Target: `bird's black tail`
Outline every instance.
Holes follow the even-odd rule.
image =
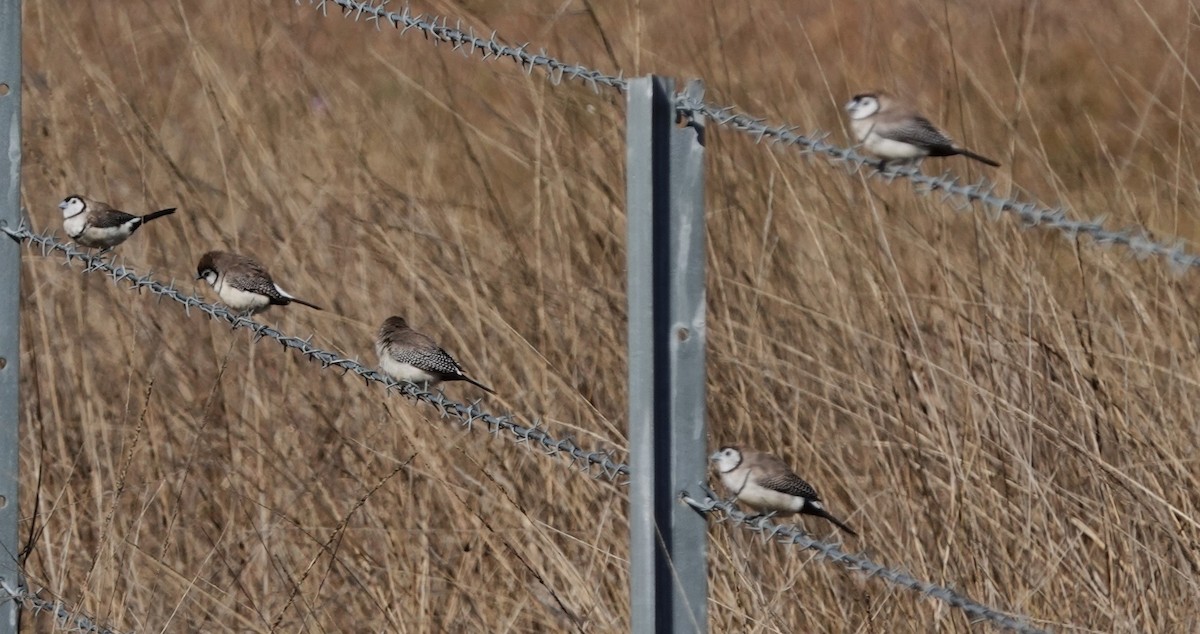
[[[964,148],[955,148],[958,154],[978,161],[993,167],[1000,167],[1000,163],[992,159],[988,158]]]
[[[461,379],[470,383],[491,394],[495,394],[495,391],[489,387],[469,377],[465,375],[459,375]]]
[[[323,308],[313,303],[295,297],[287,296],[287,299],[291,302],[298,303],[317,310],[324,310]]]
[[[806,510],[807,513],[821,517],[829,521],[842,530],[848,533],[852,536],[858,537],[857,532],[822,508],[814,508],[810,506]]]
[[[143,224],[152,220],[175,213],[176,208],[168,208],[145,215],[141,219]]]

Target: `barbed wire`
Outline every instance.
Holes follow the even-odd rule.
[[[514,46],[499,40],[494,30],[488,37],[477,36],[471,27],[464,28],[459,20],[452,27],[448,18],[434,15],[414,14],[407,5],[399,12],[386,10],[392,0],[382,0],[378,2],[347,0],[307,0],[326,16],[330,3],[341,8],[343,16],[372,23],[380,30],[386,24],[403,33],[413,30],[418,31],[435,44],[442,42],[451,44],[454,50],[461,51],[466,58],[481,53],[481,59],[509,59],[516,62],[530,75],[535,68],[541,70],[553,84],[560,84],[564,78],[582,81],[598,92],[601,85],[623,92],[627,89],[627,82],[620,74],[612,75],[578,64],[564,62],[548,55],[543,48],[532,53],[528,43]]]
[[[437,409],[442,419],[452,419],[471,431],[480,424],[493,434],[505,432],[517,443],[536,447],[548,455],[566,458],[570,465],[598,479],[603,478],[619,484],[626,483],[631,470],[627,464],[614,461],[612,452],[585,449],[569,438],[557,438],[540,428],[538,420],[529,425],[520,424],[512,415],[493,415],[484,411],[478,401],[465,404],[452,400],[440,391],[429,391],[412,383],[396,381],[354,359],[314,346],[311,338],[301,338],[287,335],[276,329],[253,320],[224,306],[207,303],[197,296],[184,293],[175,287],[175,282],[164,283],[153,278],[151,271],[143,275],[121,264],[115,263],[60,240],[52,233],[37,234],[22,225],[16,229],[0,226],[0,230],[17,240],[40,246],[44,257],[56,252],[66,255],[66,264],[76,261],[84,264],[83,272],[104,272],[116,283],[127,282],[131,290],[144,291],[181,303],[188,315],[193,308],[211,317],[228,323],[235,329],[243,328],[250,331],[256,343],[264,339],[271,339],[321,364],[322,369],[339,368],[346,374],[353,373],[369,383],[376,382],[415,401],[425,403]]]
[[[767,124],[765,119],[742,113],[735,107],[703,101],[703,91],[690,89],[676,93],[675,105],[682,113],[709,118],[718,125],[755,137],[757,143],[764,141],[798,147],[803,154],[818,155],[835,164],[845,164],[852,173],[865,167],[875,169],[871,174],[891,182],[897,179],[908,181],[919,195],[942,194],[943,201],[956,200],[955,208],[961,212],[970,211],[974,202],[1000,213],[1015,216],[1026,228],[1039,227],[1055,230],[1071,241],[1085,235],[1101,246],[1118,245],[1141,257],[1161,257],[1178,271],[1200,266],[1200,256],[1186,251],[1182,239],[1170,243],[1153,240],[1144,228],[1137,226],[1121,229],[1105,229],[1103,215],[1089,221],[1069,218],[1065,207],[1048,207],[1016,195],[996,196],[997,185],[986,179],[967,184],[950,171],[937,176],[926,175],[917,167],[886,168],[880,160],[860,154],[856,149],[825,142],[830,133],[817,130],[806,134],[796,133],[800,126]],[[482,59],[512,59],[529,74],[540,68],[555,86],[565,78],[581,80],[597,91],[603,85],[624,93],[629,85],[622,73],[614,75],[579,64],[561,61],[540,48],[534,53],[528,43],[515,46],[504,43],[493,30],[488,37],[478,37],[472,29],[443,16],[412,13],[408,6],[397,12],[387,10],[391,0],[307,0],[326,15],[329,3],[339,7],[344,17],[374,23],[378,29],[387,24],[403,33],[415,29],[434,43],[447,42],[468,57],[482,52]]]
[[[915,167],[885,169],[880,161],[859,154],[855,149],[826,143],[827,132],[796,133],[798,126],[766,124],[765,120],[742,114],[736,108],[708,103],[693,85],[675,96],[676,109],[693,116],[702,116],[720,125],[772,143],[797,146],[803,154],[819,155],[832,162],[848,165],[852,172],[867,167],[890,182],[898,178],[911,182],[917,194],[932,195],[941,191],[943,200],[960,199],[959,211],[968,211],[973,201],[1017,217],[1028,227],[1039,226],[1055,229],[1071,240],[1085,234],[1100,245],[1120,245],[1141,256],[1160,256],[1179,268],[1200,267],[1200,256],[1187,253],[1181,243],[1170,245],[1152,240],[1141,226],[1118,230],[1104,229],[1102,217],[1087,222],[1071,219],[1064,208],[1050,208],[1016,197],[996,196],[996,185],[985,179],[965,185],[952,172],[930,177]],[[85,272],[104,272],[116,283],[127,282],[131,290],[146,291],[182,303],[186,313],[195,308],[234,327],[251,330],[255,343],[267,337],[320,363],[323,369],[337,368],[360,375],[367,383],[376,382],[411,399],[434,406],[443,418],[455,419],[469,430],[480,422],[492,433],[509,432],[515,442],[539,446],[546,455],[567,457],[570,463],[595,477],[620,482],[631,474],[628,464],[614,462],[609,451],[587,451],[570,439],[556,439],[538,427],[519,424],[510,415],[494,416],[481,410],[478,402],[463,404],[410,383],[398,383],[357,361],[314,346],[309,339],[290,336],[233,311],[177,290],[173,282],[164,283],[80,249],[49,234],[37,234],[24,227],[0,229],[15,239],[40,246],[45,257],[56,251],[65,255],[67,262],[82,261]],[[307,0],[325,14],[330,3],[341,8],[343,16],[374,23],[380,30],[385,23],[403,33],[416,29],[436,44],[443,41],[467,57],[515,60],[528,75],[539,69],[556,86],[565,79],[582,81],[598,92],[602,85],[625,93],[629,84],[620,73],[614,75],[552,57],[543,49],[532,52],[528,43],[515,46],[500,41],[495,32],[483,38],[444,17],[412,13],[407,5],[399,13],[385,9],[391,0],[369,1],[341,0]],[[704,499],[682,498],[693,509],[708,515],[720,510],[721,518],[773,539],[811,550],[840,565],[897,586],[909,588],[1005,629],[1026,633],[1045,632],[1016,617],[973,600],[949,588],[922,581],[908,573],[882,565],[814,539],[796,526],[773,524],[764,518],[752,519],[730,502],[718,499],[710,490]],[[4,584],[3,591],[35,612],[52,612],[60,623],[72,625],[76,631],[117,634],[67,609],[62,602],[45,600],[20,588],[15,590]]]
[[[62,601],[44,599],[29,591],[23,584],[14,588],[6,582],[0,582],[0,591],[4,592],[7,596],[0,601],[14,601],[34,614],[45,612],[51,613],[59,624],[61,631],[78,632],[83,632],[95,634],[120,634],[120,632],[99,625],[94,618],[89,617],[71,609]]]
[[[960,177],[950,172],[935,176],[924,174],[917,166],[885,168],[883,161],[859,153],[855,148],[837,146],[823,140],[830,134],[818,131],[807,134],[796,133],[797,126],[768,125],[763,120],[739,113],[734,107],[710,105],[686,91],[676,95],[677,109],[706,117],[719,124],[753,136],[760,142],[767,140],[772,143],[799,147],[802,154],[820,155],[832,163],[846,165],[852,172],[867,167],[876,170],[869,175],[892,181],[899,179],[908,181],[919,195],[933,195],[941,191],[943,203],[955,198],[960,202],[954,206],[960,212],[971,211],[971,202],[977,202],[1002,214],[1009,214],[1019,219],[1025,228],[1040,227],[1058,230],[1066,239],[1073,240],[1085,235],[1101,246],[1117,245],[1127,248],[1139,257],[1160,256],[1179,270],[1200,266],[1200,256],[1186,251],[1183,240],[1168,244],[1150,238],[1144,227],[1134,226],[1123,229],[1105,229],[1103,215],[1091,220],[1077,220],[1069,217],[1064,207],[1046,207],[1017,195],[1001,196],[995,194],[998,185],[986,179],[965,185]]]
[[[1026,634],[1046,634],[1047,630],[1040,629],[1028,623],[1026,617],[1018,617],[980,603],[955,590],[918,579],[906,572],[877,563],[862,555],[850,554],[832,544],[814,539],[798,526],[772,523],[765,516],[750,516],[738,509],[734,502],[721,499],[711,490],[704,486],[705,496],[701,499],[692,498],[686,491],[682,493],[680,499],[698,512],[709,515],[719,511],[718,521],[728,521],[748,531],[763,534],[765,538],[817,552],[820,556],[851,570],[862,572],[867,576],[879,578],[890,584],[910,589],[954,607],[973,617],[991,622],[994,626]]]
[[[131,290],[145,290],[181,303],[188,314],[193,307],[234,327],[251,330],[255,342],[269,338],[320,363],[323,368],[342,368],[345,374],[353,372],[368,382],[380,382],[389,391],[399,391],[405,396],[436,407],[443,418],[454,418],[470,430],[476,422],[483,422],[491,433],[509,432],[516,442],[538,446],[549,456],[567,456],[572,466],[582,465],[582,471],[623,484],[631,473],[629,465],[612,461],[610,452],[584,450],[569,439],[557,440],[536,426],[524,426],[514,421],[511,416],[493,416],[480,410],[477,403],[466,405],[447,399],[443,393],[427,391],[412,383],[398,383],[359,362],[313,346],[310,339],[289,336],[219,305],[209,304],[198,297],[180,292],[174,285],[153,279],[150,272],[142,275],[124,265],[111,262],[60,240],[53,233],[37,234],[22,225],[16,229],[0,226],[0,230],[16,240],[40,247],[43,257],[56,252],[66,255],[66,265],[78,261],[84,264],[83,273],[101,272],[113,279],[114,283],[127,282]],[[727,518],[745,527],[818,552],[833,561],[896,585],[913,589],[1003,627],[1025,633],[1041,632],[1012,616],[974,601],[947,588],[921,581],[902,571],[885,567],[860,556],[844,553],[832,545],[814,540],[797,527],[768,524],[763,520],[751,520],[731,503],[719,500],[710,490],[702,502],[686,496],[683,500],[700,512],[723,511]],[[70,614],[60,602],[51,602],[4,588],[11,595],[41,611],[53,609],[59,617]],[[78,622],[91,625],[89,632],[109,632],[84,619]]]

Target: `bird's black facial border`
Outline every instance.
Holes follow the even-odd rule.
[[[737,447],[729,446],[724,446],[719,449],[717,453],[723,456],[731,452],[737,453],[737,461],[731,468],[722,470],[722,472],[726,473],[739,467],[744,459],[744,454]]]
[[[65,211],[72,205],[77,203],[81,207],[81,211],[86,210],[87,206],[80,195],[70,195],[62,200],[59,204],[59,208]],[[76,212],[75,216],[80,212]]]
[[[865,118],[864,111],[871,108],[875,113],[880,109],[878,93],[860,93],[855,95],[844,105],[844,109],[851,114],[852,118]]]

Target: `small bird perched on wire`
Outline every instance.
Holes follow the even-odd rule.
[[[760,512],[809,514],[824,518],[851,535],[858,536],[855,531],[826,511],[820,497],[812,486],[793,472],[784,461],[769,453],[751,450],[735,446],[726,446],[711,454],[710,459],[716,465],[723,486],[739,500]]]
[[[260,313],[275,305],[286,305],[294,302],[322,311],[320,306],[290,295],[275,283],[270,273],[256,260],[248,256],[224,251],[209,251],[202,256],[197,266],[197,280],[204,279],[216,292],[221,301],[233,310],[250,314]]]
[[[164,209],[142,216],[131,214],[114,208],[104,202],[94,201],[78,195],[71,195],[59,203],[59,207],[62,211],[64,229],[69,237],[84,247],[110,249],[122,243],[144,224],[152,220],[175,213],[175,208]]]
[[[380,370],[397,381],[405,381],[430,387],[446,381],[466,381],[494,395],[494,390],[466,375],[456,360],[427,335],[414,331],[402,316],[392,316],[385,320],[378,332],[375,349],[380,359]]]
[[[856,95],[844,106],[851,119],[851,129],[866,151],[882,159],[885,165],[892,160],[911,162],[930,156],[937,157],[961,155],[997,168],[999,163],[958,145],[946,134],[917,111],[900,100],[884,92],[871,92]]]

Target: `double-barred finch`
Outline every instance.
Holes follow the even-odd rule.
[[[428,336],[413,330],[402,316],[391,316],[383,323],[377,335],[376,350],[380,359],[380,369],[395,380],[427,385],[431,387],[445,381],[466,381],[490,393],[496,393],[491,388],[467,376],[456,360]]]
[[[142,216],[135,215],[113,208],[106,203],[87,199],[78,195],[72,195],[60,202],[59,207],[63,213],[63,226],[69,237],[79,244],[86,247],[110,249],[122,243],[144,224],[157,218],[175,213],[175,208],[164,209]]]
[[[884,92],[858,94],[844,106],[851,119],[852,131],[865,150],[887,162],[891,160],[914,161],[929,156],[937,157],[961,155],[997,168],[999,163],[958,145],[947,135],[916,110],[894,97]]]
[[[723,486],[743,502],[760,512],[797,513],[813,515],[824,518],[851,535],[858,536],[855,531],[826,511],[820,497],[812,486],[793,472],[785,462],[772,454],[727,445],[711,455],[710,460],[715,463]]]
[[[251,257],[224,251],[210,251],[202,255],[197,267],[197,280],[203,279],[209,283],[224,304],[235,311],[256,314],[264,311],[273,305],[285,305],[295,302],[322,311],[320,306],[291,295],[278,286],[265,267]]]

